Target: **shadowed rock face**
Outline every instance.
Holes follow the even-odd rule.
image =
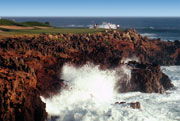
[[[173,85],[171,81],[168,76],[161,72],[160,67],[159,65],[153,64],[144,64],[133,61],[130,61],[128,64],[128,68],[131,69],[131,78],[129,82],[121,80],[124,78],[118,81],[117,88],[119,91],[120,92],[138,91],[146,93],[163,93],[168,89],[169,89],[173,87]],[[123,82],[125,83],[122,83]]]
[[[44,121],[47,115],[45,111],[45,104],[40,100],[39,96],[42,95],[46,97],[52,96],[65,87],[62,80],[59,79],[59,74],[64,63],[71,63],[77,66],[80,66],[88,62],[100,65],[101,69],[112,69],[123,65],[123,59],[135,56],[139,58],[140,63],[132,62],[128,63],[128,67],[131,68],[131,74],[132,72],[130,83],[127,83],[126,88],[120,88],[121,92],[133,91],[150,92],[148,93],[155,92],[161,93],[173,86],[167,76],[161,72],[159,65],[147,64],[142,63],[155,63],[164,65],[175,64],[180,64],[180,49],[179,42],[162,42],[158,40],[151,40],[146,37],[142,37],[134,30],[129,30],[124,32],[107,32],[92,34],[63,34],[49,35],[43,34],[39,36],[25,36],[13,38],[5,38],[0,40],[0,116],[0,120],[5,121],[9,120],[16,121]]]

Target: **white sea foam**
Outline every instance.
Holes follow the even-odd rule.
[[[76,27],[81,28],[86,26],[82,25],[77,25],[71,24],[73,25],[67,25],[67,27],[74,27],[72,28]]]
[[[96,27],[99,27],[97,28],[110,29],[117,29],[117,28],[116,24],[113,24],[108,22],[104,22]],[[94,28],[94,25],[89,25],[89,28]]]
[[[98,26],[98,28],[111,29],[109,28],[113,29],[116,29],[116,27],[117,29],[116,24],[109,23],[105,22],[102,23],[102,24]]]
[[[148,94],[137,92],[132,92],[119,94],[113,90],[114,84],[117,79],[116,75],[116,71],[109,71],[111,70],[103,71],[99,70],[98,66],[90,65],[86,65],[79,68],[76,68],[71,65],[66,64],[63,68],[61,77],[66,80],[69,85],[71,86],[68,90],[64,90],[61,94],[55,96],[50,99],[45,99],[41,97],[46,104],[46,109],[49,115],[54,116],[52,115],[59,116],[56,121],[180,121],[180,94],[179,96],[180,88],[180,67],[176,66],[170,67],[162,67],[163,72],[169,75],[172,80],[175,87],[174,89],[170,90],[165,94]],[[139,101],[141,105],[141,110],[128,108],[130,107],[126,104],[120,105],[113,104],[117,101],[120,102],[134,102]],[[129,70],[124,72],[129,73]],[[52,120],[50,117],[48,120]]]
[[[138,58],[135,56],[128,58],[122,58],[121,63],[125,63],[126,64],[130,61],[134,61],[139,62],[139,58]]]
[[[149,28],[151,29],[155,29],[155,27],[150,26]]]
[[[156,34],[148,33],[141,33],[142,36],[147,36],[152,39],[158,38]]]
[[[112,23],[106,22],[102,22],[102,24],[100,24],[96,27],[98,28],[109,29],[111,28],[112,29],[117,29],[117,25]],[[72,28],[79,27],[77,28],[87,27],[91,29],[95,28],[94,27],[94,25],[77,25],[71,24],[73,25],[68,25],[63,27],[74,27]]]

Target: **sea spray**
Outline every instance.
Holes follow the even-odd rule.
[[[107,22],[103,22],[102,24],[98,26],[98,28],[111,29],[117,29],[116,24],[109,23]]]
[[[88,64],[78,68],[68,64],[64,64],[61,76],[61,78],[66,79],[66,82],[69,86],[69,88],[63,91],[58,95],[53,96],[52,98],[46,99],[42,97],[41,98],[46,104],[46,110],[49,115],[48,121],[180,121],[180,112],[179,108],[180,102],[180,97],[179,93],[180,85],[180,77],[179,75],[180,71],[180,67],[162,67],[162,70],[172,78],[175,86],[176,87],[172,90],[167,91],[167,94],[149,94],[137,92],[117,93],[114,89],[112,96],[107,97],[111,98],[104,101],[98,101],[97,95],[95,93],[95,98],[91,96],[91,92],[86,85],[82,88],[83,84],[77,84],[77,82],[82,82],[82,80],[86,81],[86,79],[90,80],[91,76],[96,75],[100,75],[104,77],[108,77],[108,79],[116,80],[118,73],[117,69],[113,71],[108,70],[104,71],[100,70],[96,65]],[[140,102],[141,106],[141,110],[129,108],[126,104],[118,105],[115,104],[116,101],[121,102],[128,102],[126,103],[135,102]],[[123,72],[123,68],[125,68],[124,72],[130,73],[127,67],[123,67],[119,72]],[[109,86],[113,87],[114,83]],[[78,80],[81,79],[81,81]]]
[[[79,120],[78,116],[81,115],[85,114],[92,109],[94,113],[97,109],[100,113],[104,113],[100,111],[104,111],[107,107],[108,110],[110,105],[115,103],[114,98],[115,95],[117,95],[117,87],[115,87],[115,86],[120,79],[120,78],[124,78],[124,79],[129,81],[131,76],[130,75],[131,71],[125,66],[120,67],[113,70],[101,70],[98,65],[94,65],[90,63],[88,63],[83,66],[79,67],[76,67],[70,64],[65,64],[62,69],[60,76],[60,78],[64,80],[64,81],[68,87],[62,91],[57,95],[53,96],[53,98],[49,99],[44,99],[42,96],[42,100],[47,103],[46,108],[48,114],[58,116],[60,115],[60,120],[65,120],[66,117],[67,119],[67,115],[76,116],[71,118],[67,120]],[[81,114],[74,115],[75,112],[79,112]],[[129,82],[124,82],[127,83]]]
[[[123,57],[121,61],[121,63],[127,64],[128,62],[133,61],[140,62],[138,57],[134,56],[131,57],[127,58],[125,58]]]
[[[78,68],[68,64],[65,64],[63,68],[61,78],[62,79],[67,81],[69,86],[70,86],[72,92],[76,91],[80,91],[81,94],[81,92],[86,93],[85,98],[89,97],[95,100],[96,101],[104,101],[112,99],[113,97],[115,82],[116,80],[115,71],[104,71],[99,69],[99,66],[96,66],[92,64],[87,64],[83,66]]]
[[[130,84],[131,78],[131,68],[126,65],[122,65],[121,67],[116,69],[116,78],[117,76],[116,80],[117,78],[115,86],[115,90],[120,93],[120,92],[124,92],[128,86],[131,86],[131,82]]]
[[[117,29],[117,25],[112,23],[106,22],[102,22],[102,24],[100,24],[97,26],[98,28],[107,29]],[[90,29],[94,28],[94,25],[89,25],[89,28],[92,28]]]

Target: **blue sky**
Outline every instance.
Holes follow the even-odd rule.
[[[158,16],[156,17],[165,16],[176,16],[180,17],[180,0],[0,0],[0,16]]]

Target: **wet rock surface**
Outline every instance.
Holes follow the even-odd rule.
[[[122,102],[115,102],[115,104],[120,105],[124,105],[131,108],[136,109],[141,109],[141,107],[140,102],[134,102],[130,103]]]
[[[131,77],[128,83],[125,81],[119,82],[119,85],[125,85],[126,88],[118,88],[120,92],[134,91],[138,91],[151,93],[153,92],[162,93],[173,86],[170,79],[166,75],[162,73],[158,64],[165,65],[169,65],[180,64],[180,45],[178,41],[172,42],[164,42],[157,40],[152,40],[146,37],[143,37],[134,30],[128,30],[124,32],[106,32],[91,34],[53,34],[55,35],[42,34],[38,36],[25,36],[10,38],[6,38],[0,39],[0,116],[0,120],[5,121],[11,120],[12,121],[42,121],[46,119],[47,115],[45,109],[45,105],[40,99],[40,95],[47,97],[54,95],[60,90],[65,87],[62,80],[59,79],[61,69],[64,63],[71,63],[77,66],[80,66],[89,62],[99,65],[101,69],[112,69],[124,65],[124,59],[128,58],[137,57],[140,62],[131,61],[125,64],[131,70]],[[129,78],[125,76],[125,80]]]

